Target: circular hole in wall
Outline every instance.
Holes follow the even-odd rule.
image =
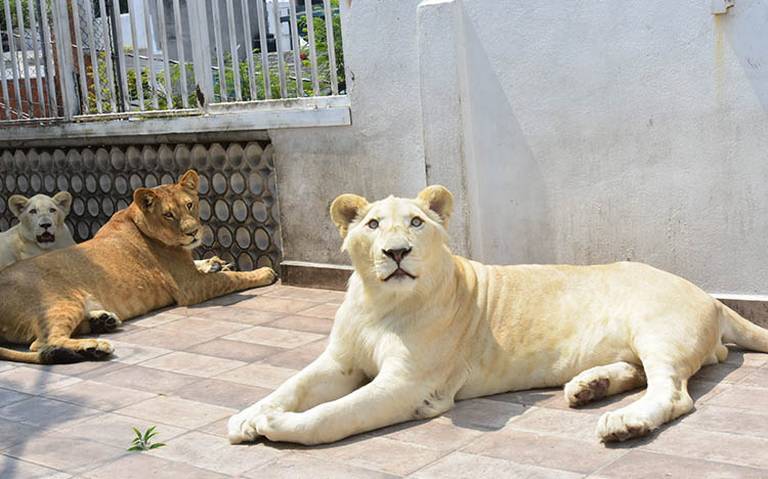
[[[75,193],[80,193],[83,189],[84,183],[82,178],[78,175],[75,175],[71,177],[70,182],[72,189]]]
[[[229,208],[224,200],[217,200],[214,207],[214,210],[216,218],[223,222],[228,220],[229,216]]]
[[[100,176],[99,180],[99,184],[100,188],[103,193],[108,193],[111,189],[112,185],[112,181],[110,177],[108,175],[104,174]]]
[[[117,176],[115,179],[115,188],[117,192],[121,195],[127,194],[129,186],[128,181],[125,177],[121,176]]]
[[[49,175],[46,175],[43,180],[43,183],[44,189],[47,193],[51,193],[53,192],[55,188],[56,182],[53,176]]]
[[[258,228],[254,233],[254,240],[257,248],[261,250],[266,250],[269,246],[270,241],[269,236],[266,231],[262,228]]]
[[[254,265],[253,260],[249,255],[245,253],[241,253],[238,258],[237,263],[238,269],[241,271],[249,271],[253,270]]]
[[[90,174],[86,176],[85,181],[85,186],[87,191],[91,193],[95,193],[97,188],[97,181],[95,176]]]
[[[227,183],[226,179],[223,174],[219,173],[214,173],[212,180],[213,189],[216,193],[221,194],[225,194],[227,187]]]
[[[217,238],[220,245],[228,249],[232,244],[233,239],[232,234],[226,227],[220,227],[217,233]]]
[[[27,179],[24,175],[20,175],[17,180],[17,186],[19,191],[23,193],[26,193],[28,189],[29,185],[29,183]]]
[[[244,201],[238,199],[234,201],[232,205],[232,209],[233,215],[236,220],[240,222],[244,222],[247,218],[248,213],[248,209]]]
[[[251,207],[254,218],[259,222],[263,223],[267,221],[268,217],[268,212],[267,208],[265,204],[261,202],[254,202]]]
[[[239,247],[244,250],[249,248],[251,243],[251,235],[248,229],[242,227],[238,227],[235,234],[236,241]]]
[[[199,216],[202,221],[206,221],[210,220],[211,216],[211,209],[210,205],[208,201],[203,199],[204,200],[200,200],[199,207]]]
[[[230,180],[230,184],[233,191],[238,194],[242,194],[245,190],[246,185],[245,184],[245,180],[241,173],[236,172],[232,174]]]

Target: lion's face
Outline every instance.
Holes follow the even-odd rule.
[[[59,192],[52,198],[46,195],[39,194],[29,198],[19,195],[13,195],[9,200],[9,206],[12,212],[20,220],[20,231],[24,238],[37,244],[40,248],[47,249],[53,246],[58,236],[63,233],[64,221],[70,210],[73,197],[67,192]]]
[[[190,170],[184,174],[178,183],[152,188],[139,188],[134,193],[134,202],[143,214],[137,221],[138,226],[144,234],[165,244],[172,247],[180,247],[190,250],[195,248],[201,244],[203,231],[199,218],[199,200],[198,196],[199,176],[195,171]]]
[[[365,282],[378,288],[391,291],[411,290],[421,283],[430,283],[436,279],[435,274],[443,269],[438,263],[444,261],[446,250],[446,225],[452,209],[452,194],[442,186],[429,186],[414,199],[391,197],[372,203],[357,195],[340,195],[331,206],[331,215],[344,240],[343,249],[348,251],[355,269]]]

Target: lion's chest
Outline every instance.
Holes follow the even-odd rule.
[[[398,331],[393,318],[361,315],[355,318],[342,318],[335,330],[334,340],[339,348],[355,367],[371,378],[376,377],[387,362],[402,362],[408,360],[408,348],[404,341],[403,333]]]

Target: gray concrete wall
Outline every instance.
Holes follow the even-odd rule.
[[[429,0],[417,8],[417,1],[341,3],[354,126],[330,129],[270,132],[275,146],[286,259],[329,263],[347,262],[337,251],[339,243],[325,209],[336,194],[347,191],[378,198],[391,194],[413,194],[427,182],[441,181],[459,194],[459,215],[452,229],[458,248],[483,261],[499,263],[540,262],[595,263],[627,259],[644,261],[685,276],[711,292],[768,294],[768,264],[763,250],[768,231],[768,194],[764,185],[768,171],[768,0],[739,0],[726,16],[712,16],[708,1],[546,2],[533,3],[478,0]]]

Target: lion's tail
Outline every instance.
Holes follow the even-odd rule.
[[[734,343],[739,346],[750,350],[768,353],[768,330],[754,324],[724,304],[720,303],[723,314],[722,328],[724,341]]]
[[[7,348],[0,347],[0,360],[4,360],[36,364],[45,364],[43,356],[39,352],[19,351]]]

